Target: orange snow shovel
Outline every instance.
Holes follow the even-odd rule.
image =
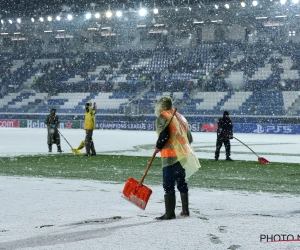
[[[128,178],[125,184],[123,191],[123,197],[137,206],[142,209],[145,210],[148,201],[152,193],[152,190],[148,187],[142,184],[153,161],[155,157],[156,153],[154,152],[142,177],[140,181],[138,181],[132,178]]]
[[[241,143],[249,149],[258,157],[258,161],[262,164],[270,164],[270,162],[266,159],[257,155],[257,153],[256,153],[247,145],[235,137],[232,137]]]

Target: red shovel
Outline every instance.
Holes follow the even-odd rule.
[[[145,210],[147,204],[150,197],[152,193],[152,190],[146,186],[142,184],[153,161],[155,157],[156,153],[157,152],[154,152],[142,177],[140,181],[138,181],[130,177],[126,182],[123,191],[123,197],[137,206],[142,209]]]
[[[270,164],[270,162],[266,159],[262,157],[259,157],[251,148],[241,141],[235,137],[232,137],[244,145],[249,149],[258,157],[258,161],[262,164]]]

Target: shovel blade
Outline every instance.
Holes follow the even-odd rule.
[[[128,178],[128,179],[125,184],[123,191],[124,198],[131,202],[140,208],[144,210],[145,210],[147,204],[150,197],[152,193],[152,190],[146,186],[144,185],[139,185],[139,181],[136,180],[132,178]]]
[[[270,164],[270,162],[266,159],[262,157],[259,157],[258,160],[261,164]]]
[[[81,151],[76,149],[72,149],[72,152],[75,154],[82,154],[82,152]]]

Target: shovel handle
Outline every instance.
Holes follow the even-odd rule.
[[[251,148],[241,141],[235,137],[232,137],[241,143],[249,149],[259,158],[259,157]]]
[[[154,159],[156,155],[156,154],[155,150],[151,158],[145,171],[140,181],[138,186],[141,186],[147,174]],[[177,110],[177,108],[175,108],[171,118],[168,124],[168,126],[171,122]]]
[[[138,186],[141,186],[149,170],[152,163],[155,158],[156,154],[155,150],[150,160],[144,173],[140,181]]]
[[[70,144],[66,139],[57,128],[58,133],[63,137],[63,138],[71,148],[73,150],[72,146]]]

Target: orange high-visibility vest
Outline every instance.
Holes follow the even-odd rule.
[[[169,131],[170,137],[169,139],[162,150],[161,149],[161,154],[162,158],[168,158],[175,157],[180,158],[177,160],[179,160],[186,156],[189,152],[188,146],[189,142],[187,136],[187,131],[188,125],[186,120],[182,115],[177,112],[176,112],[172,120],[169,125]],[[170,121],[172,117],[174,111],[172,110],[166,110],[162,112],[161,111],[161,115],[165,117],[168,121]]]

